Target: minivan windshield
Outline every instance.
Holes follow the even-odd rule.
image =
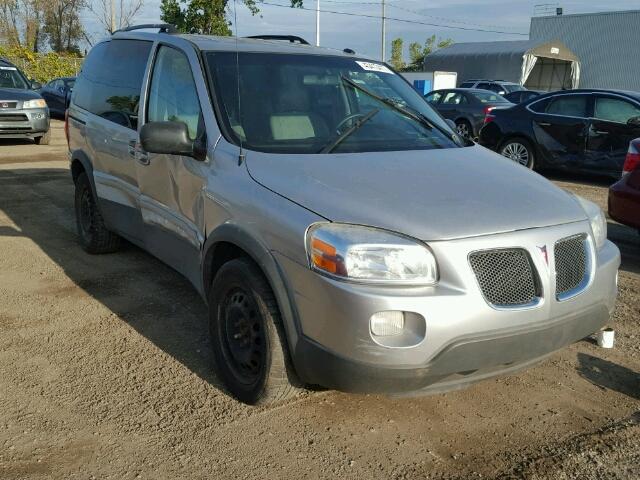
[[[464,146],[463,141],[456,136],[445,122],[409,84],[383,64],[353,58],[332,56],[263,53],[207,52],[205,56],[217,100],[217,107],[228,134],[234,142],[252,150],[270,153],[294,153],[309,154],[441,149]]]
[[[24,78],[17,69],[17,68],[9,66],[0,66],[0,88],[27,89],[29,89],[29,85]]]

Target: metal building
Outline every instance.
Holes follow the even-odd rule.
[[[471,79],[494,79],[519,83],[532,90],[554,90],[576,88],[580,85],[580,58],[561,42],[556,40],[546,41],[524,40],[526,41],[506,41],[461,43],[439,50],[425,58],[424,72],[448,71],[457,73],[458,83]]]
[[[530,40],[544,42],[557,39],[561,41],[580,58],[582,68],[580,86],[584,88],[604,88],[640,91],[640,10],[550,16],[532,18],[530,30]]]

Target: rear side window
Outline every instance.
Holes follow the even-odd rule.
[[[587,118],[587,97],[582,95],[567,95],[554,98],[548,105],[546,109],[546,113],[549,114],[566,116],[583,118]]]
[[[140,94],[143,78],[151,48],[152,42],[133,40],[113,40],[96,45],[92,50],[84,64],[75,86],[73,102],[80,107],[85,109],[110,121],[131,129],[136,130],[138,125],[138,113]]]
[[[602,120],[620,123],[627,123],[629,119],[640,116],[640,108],[624,100],[604,97],[596,97],[595,114],[595,118]]]

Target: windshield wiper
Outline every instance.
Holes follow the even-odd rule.
[[[442,133],[451,140],[456,141],[455,137],[450,133],[430,120],[423,114],[411,108],[401,106],[395,101],[389,98],[383,97],[362,86],[343,75],[341,77],[342,81],[353,88],[362,92],[372,98],[392,108],[407,117],[419,123],[429,130],[436,129]]]
[[[369,112],[363,116],[359,119],[355,121],[353,125],[341,134],[334,140],[320,151],[320,153],[325,154],[330,153],[336,148],[347,138],[360,128],[380,111],[379,109],[374,109]]]

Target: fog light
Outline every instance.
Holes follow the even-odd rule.
[[[370,326],[372,334],[378,336],[394,336],[401,335],[403,332],[405,320],[403,311],[385,311],[383,312],[378,312],[371,316],[370,321]]]
[[[32,113],[31,116],[32,119],[37,119],[35,120],[43,119],[45,118],[45,114],[41,113]]]

